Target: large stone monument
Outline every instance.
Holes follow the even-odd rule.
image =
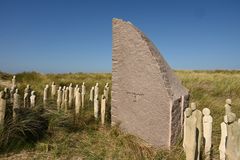
[[[183,125],[181,120],[183,117],[183,112],[188,103],[188,90],[182,86],[180,82],[170,67],[161,55],[157,48],[153,44],[143,33],[129,22],[118,19],[113,19],[112,24],[113,40],[112,45],[112,112],[112,125],[120,123],[120,128],[129,133],[137,136],[154,146],[168,148],[175,143],[180,135]]]

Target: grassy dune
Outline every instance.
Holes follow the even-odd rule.
[[[1,154],[0,158],[11,159],[75,159],[79,158],[88,159],[137,159],[161,159],[172,160],[177,159],[181,160],[185,159],[180,140],[178,145],[173,148],[171,152],[152,148],[137,138],[133,136],[123,133],[117,128],[111,128],[108,122],[107,126],[102,126],[93,120],[93,104],[86,102],[86,109],[82,111],[81,116],[76,123],[71,110],[67,115],[56,112],[56,105],[53,101],[49,101],[49,105],[45,114],[49,121],[49,126],[47,134],[39,141],[31,145],[27,145]],[[220,140],[220,123],[223,121],[225,98],[231,98],[233,102],[233,110],[240,118],[240,71],[175,71],[180,78],[185,86],[189,89],[192,101],[196,102],[200,111],[205,107],[210,108],[213,118],[213,153],[214,159],[218,159],[218,147]],[[108,81],[111,85],[111,74],[45,74],[33,73],[23,73],[17,74],[18,86],[22,92],[26,85],[30,84],[40,97],[39,102],[40,106],[42,93],[45,85],[54,81],[59,85],[80,84],[84,81],[86,83],[87,91],[98,81],[100,85],[100,93],[102,93],[104,84]],[[0,73],[0,80],[11,80],[11,75]],[[4,87],[0,85],[0,90]],[[89,96],[87,93],[87,100]]]

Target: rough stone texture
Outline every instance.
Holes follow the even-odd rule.
[[[182,124],[181,123],[181,119],[183,112],[183,107],[186,106],[188,97],[188,90],[184,88],[169,66],[156,48],[152,43],[145,35],[129,22],[125,22],[118,19],[113,19],[113,28],[112,69],[112,124],[120,123],[121,128],[131,134],[138,136],[150,144],[157,147],[163,147],[168,148],[175,143],[178,136],[180,136]],[[181,103],[182,95],[185,102]]]

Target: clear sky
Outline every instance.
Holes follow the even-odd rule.
[[[147,35],[154,43],[173,69],[240,69],[240,0],[188,0],[190,1],[181,0],[103,0],[0,0],[0,70],[7,72],[36,71],[43,72],[111,72],[111,48],[112,46],[111,19],[115,17],[130,21]]]

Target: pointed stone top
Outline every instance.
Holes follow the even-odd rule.
[[[137,136],[154,146],[170,147],[171,145],[176,143],[181,131],[181,126],[182,108],[188,105],[188,90],[181,85],[181,81],[179,80],[158,50],[150,40],[136,27],[130,22],[123,21],[123,20],[114,18],[112,21],[112,89],[112,125],[120,123],[120,127],[129,133]]]
[[[165,60],[164,58],[159,51],[150,40],[146,37],[144,33],[142,32],[130,22],[122,20],[122,19],[113,18],[112,21],[113,28],[118,27],[120,27],[123,33],[126,32],[131,29],[135,31],[136,32],[132,34],[138,35],[148,48],[149,52],[147,53],[146,51],[146,54],[150,53],[154,60],[157,62],[159,70],[162,76],[162,78],[164,82],[165,87],[167,90],[170,98],[171,96],[173,99],[177,99],[183,95],[184,95],[188,94],[188,90],[183,86],[182,86],[181,82],[178,78],[174,73],[174,72]]]

